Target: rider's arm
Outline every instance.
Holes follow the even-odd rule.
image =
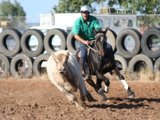
[[[75,36],[74,34],[74,38],[79,41],[83,43],[84,44],[89,44],[89,41],[87,40],[82,39],[77,33]]]
[[[80,31],[83,32],[85,31],[81,31],[82,23],[81,19],[83,18],[78,18],[75,22],[72,28],[72,32],[74,36],[75,39],[83,43],[83,44],[87,44],[85,45],[89,44],[89,40],[84,39],[83,40],[82,35],[80,35]]]

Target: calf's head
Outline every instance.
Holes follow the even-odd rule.
[[[62,52],[61,52],[57,55],[56,56],[53,52],[52,55],[52,57],[55,62],[56,62],[56,66],[53,67],[56,67],[59,72],[60,73],[65,75],[67,68],[67,63],[69,56],[69,51],[64,51]]]

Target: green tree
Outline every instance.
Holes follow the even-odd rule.
[[[91,4],[93,3],[102,4],[102,3],[106,1],[104,0],[59,0],[59,2],[57,6],[56,5],[53,7],[53,11],[56,13],[79,13],[80,11],[81,6],[85,5],[89,5],[91,7],[92,11],[92,12],[96,11],[96,8],[92,7]]]
[[[0,21],[8,21],[9,23],[10,24],[6,27],[24,27],[26,18],[26,14],[19,2],[16,1],[18,0],[14,0],[14,1],[13,5],[10,1],[11,0],[2,0],[2,2],[0,4]]]
[[[78,13],[80,9],[81,6],[87,4],[85,5],[90,5],[91,9],[92,7],[92,12],[95,12],[96,10],[96,8],[92,6],[93,3],[97,3],[95,4],[99,5],[99,3],[102,7],[104,2],[107,2],[108,6],[112,7],[115,6],[120,6],[118,7],[126,9],[130,9],[134,12],[132,13],[149,14],[156,14],[154,13],[159,14],[160,12],[160,0],[59,0],[59,4],[54,6],[53,9],[55,13]]]
[[[160,13],[160,1],[158,0],[109,0],[108,4],[111,6],[117,5],[121,7],[121,8],[130,9],[135,13],[146,14],[151,14]]]

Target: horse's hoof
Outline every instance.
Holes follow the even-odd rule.
[[[77,110],[83,111],[85,109],[85,105],[81,105],[83,106],[79,105],[77,108],[79,109]]]
[[[101,87],[98,91],[99,94],[104,93],[104,87]]]
[[[111,100],[106,100],[105,103],[109,103],[110,101]]]
[[[135,95],[133,94],[132,94],[127,97],[130,99],[134,99]]]
[[[101,87],[98,91],[98,93],[105,93],[103,92],[108,93],[109,92],[109,88],[110,87],[105,86]]]
[[[128,97],[129,99],[133,99],[135,97],[134,93],[130,88],[130,86],[127,91],[128,93]]]
[[[107,99],[104,93],[105,91],[103,86],[102,89],[101,87],[98,91],[98,95],[99,93],[102,97],[104,101],[107,101]]]

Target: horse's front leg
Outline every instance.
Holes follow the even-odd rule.
[[[117,67],[116,67],[111,71],[114,72],[116,74],[121,81],[123,85],[127,92],[129,98],[134,98],[135,97],[134,93],[129,86],[126,81],[124,77],[119,71]]]
[[[86,80],[88,84],[94,88],[97,93],[98,93],[99,88],[98,87],[94,82],[91,77],[90,79]]]
[[[104,101],[107,101],[107,99],[105,95],[104,96],[104,92],[108,92],[109,90],[109,86],[110,84],[109,79],[108,79],[103,75],[104,74],[98,71],[96,71],[97,83],[96,83],[99,89],[98,92],[102,97]],[[104,81],[105,85],[103,88],[101,85],[102,81]]]

